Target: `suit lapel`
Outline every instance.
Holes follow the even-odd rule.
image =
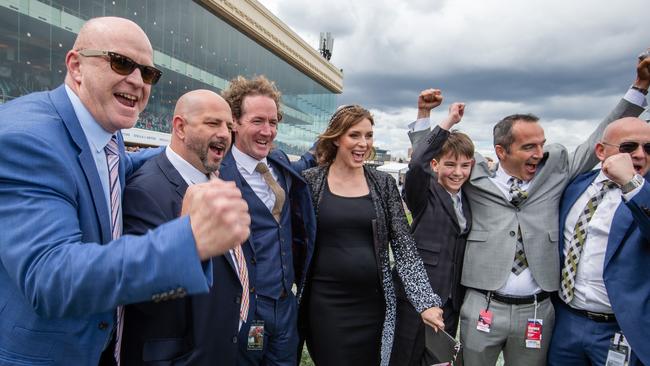
[[[92,196],[95,209],[98,219],[102,236],[102,242],[107,243],[111,241],[110,214],[103,188],[97,169],[94,158],[84,133],[74,111],[74,109],[68,97],[64,86],[61,86],[49,93],[54,106],[61,117],[65,127],[74,142],[77,146],[79,151],[78,159],[87,181]],[[123,168],[122,163],[119,167]],[[121,169],[123,175],[123,169]]]
[[[606,268],[609,262],[612,258],[625,239],[634,229],[634,219],[630,210],[625,203],[621,201],[614,215],[610,229],[605,257],[604,267]]]
[[[439,200],[442,204],[443,209],[452,220],[455,224],[457,231],[460,232],[460,229],[455,209],[453,206],[451,195],[438,183],[433,181],[430,184],[430,189],[438,196]]]
[[[577,200],[586,190],[591,183],[595,178],[599,171],[594,171],[577,177],[572,183],[568,185],[561,200],[560,209],[559,236],[559,252],[561,263],[564,263],[564,256],[563,251],[565,243],[564,242],[564,237],[565,223],[569,212]]]
[[[177,170],[171,163],[167,157],[165,152],[163,151],[154,158],[156,163],[160,169],[163,174],[170,183],[176,187],[176,192],[178,195],[177,199],[182,200],[185,194],[188,187],[186,182]],[[180,211],[178,214],[180,215]]]
[[[471,185],[485,192],[489,192],[493,195],[497,197],[508,204],[510,204],[504,195],[499,189],[489,178],[494,176],[494,171],[490,171],[488,167],[487,162],[484,158],[480,157],[477,161],[469,179]]]

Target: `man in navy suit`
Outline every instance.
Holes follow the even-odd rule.
[[[560,289],[556,301],[556,321],[548,357],[549,365],[605,365],[612,340],[617,332],[622,332],[632,350],[630,365],[650,365],[650,350],[647,346],[650,326],[650,281],[650,186],[647,181],[650,164],[650,125],[641,119],[628,117],[616,121],[609,125],[595,148],[596,155],[602,163],[602,169],[579,175],[566,189],[561,203],[560,220],[560,261],[562,269]]]
[[[234,145],[223,161],[220,171],[220,178],[235,182],[248,204],[251,215],[251,236],[248,242],[252,251],[252,257],[249,262],[251,270],[250,296],[256,300],[254,312],[240,332],[240,355],[238,363],[249,365],[295,365],[298,345],[297,320],[297,306],[303,286],[306,270],[311,259],[315,235],[315,219],[308,187],[300,175],[301,171],[316,164],[314,156],[307,152],[299,161],[291,163],[285,153],[272,147],[281,118],[279,111],[280,95],[272,82],[262,76],[250,80],[240,77],[231,81],[230,88],[223,93],[233,112]],[[298,285],[298,295],[294,296],[292,289],[294,283]],[[264,333],[263,339],[254,335]]]
[[[152,362],[172,362],[176,365],[236,365],[237,339],[240,327],[240,310],[242,306],[242,287],[239,275],[239,268],[234,251],[212,259],[214,284],[208,293],[165,302],[152,302],[130,305],[125,308],[124,333],[122,344],[122,363],[126,365],[148,364]],[[147,162],[128,180],[124,195],[124,233],[138,235],[180,216],[183,195],[189,186],[208,181],[210,174],[218,171],[221,162],[231,144],[232,114],[229,105],[220,95],[208,90],[196,90],[185,94],[177,101],[172,122],[171,142],[164,152]],[[250,248],[246,244],[244,251],[250,254]],[[244,311],[250,309],[247,302]]]
[[[0,228],[0,364],[96,365],[115,332],[117,305],[150,300],[164,300],[208,291],[212,278],[211,264],[200,263],[237,245],[248,236],[250,217],[239,192],[232,183],[216,181],[195,188],[185,197],[184,212],[189,213],[141,236],[121,236],[121,190],[126,178],[158,150],[132,156],[125,153],[120,129],[132,127],[147,104],[152,86],[161,75],[153,66],[153,50],[142,29],[128,19],[112,18],[93,18],[82,27],[72,49],[66,55],[67,74],[64,85],[50,92],[34,93],[0,106]],[[107,350],[101,359],[114,364],[114,351]]]

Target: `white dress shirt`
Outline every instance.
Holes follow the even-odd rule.
[[[604,263],[609,234],[615,212],[623,199],[629,200],[640,191],[641,187],[639,187],[623,196],[620,188],[613,188],[607,191],[602,200],[598,205],[594,214],[587,227],[586,240],[578,264],[574,290],[574,297],[570,304],[574,308],[602,313],[613,313],[603,278]],[[575,224],[589,199],[599,193],[604,182],[608,179],[601,171],[595,179],[581,195],[571,208],[567,216],[563,233],[565,256],[567,245],[573,236]]]
[[[242,176],[258,197],[271,212],[276,200],[274,193],[264,179],[261,173],[255,171],[257,164],[261,162],[265,163],[268,167],[275,180],[278,181],[278,177],[274,170],[265,158],[259,161],[242,152],[234,145],[232,145],[232,152],[238,170]]]
[[[496,291],[497,292],[503,294],[517,296],[529,296],[541,292],[541,289],[533,277],[530,268],[528,267],[518,275],[510,272],[506,282],[503,286]],[[510,185],[509,181],[511,177],[503,168],[499,163],[495,176],[488,179],[502,192],[509,202],[512,198],[510,191]],[[519,187],[526,192],[535,178],[528,181],[524,181]],[[514,264],[515,253],[513,251],[512,256]]]

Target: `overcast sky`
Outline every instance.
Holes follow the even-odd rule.
[[[432,114],[435,123],[445,115],[450,102],[461,101],[467,104],[465,118],[458,127],[470,135],[481,152],[494,155],[491,142],[492,126],[504,116],[515,113],[534,113],[540,117],[548,141],[562,143],[571,149],[579,143],[620,99],[635,78],[636,56],[650,45],[649,20],[650,3],[646,0],[578,0],[399,0],[258,0],[316,49],[320,31],[330,31],[335,38],[331,63],[344,70],[344,93],[338,97],[339,104],[357,103],[369,108],[375,116],[375,145],[390,150],[393,155],[404,156],[409,145],[405,127],[416,115],[416,99],[421,89],[432,87],[442,89],[445,102]]]

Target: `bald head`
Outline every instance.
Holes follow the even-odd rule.
[[[644,120],[634,117],[627,117],[615,121],[608,125],[603,133],[601,141],[595,146],[595,152],[600,161],[603,161],[611,156],[624,152],[630,154],[632,158],[632,162],[637,173],[645,175],[650,167],[650,160],[644,150],[643,145],[650,142],[650,125]],[[633,147],[633,151],[628,151]]]
[[[140,68],[134,68],[127,76],[123,70],[115,71],[111,65],[112,56],[130,59],[141,65],[153,66],[153,50],[148,38],[142,29],[135,23],[130,20],[116,17],[102,17],[89,20],[82,27],[74,44],[74,48],[67,53],[66,58],[67,75],[64,82],[78,97],[100,126],[110,134],[118,130],[133,127],[139,115],[147,105],[152,86],[144,83]]]
[[[231,143],[232,113],[228,103],[218,94],[209,90],[194,90],[183,95],[178,99],[174,111],[172,137],[170,146],[172,150],[203,173],[210,173],[217,170]]]

